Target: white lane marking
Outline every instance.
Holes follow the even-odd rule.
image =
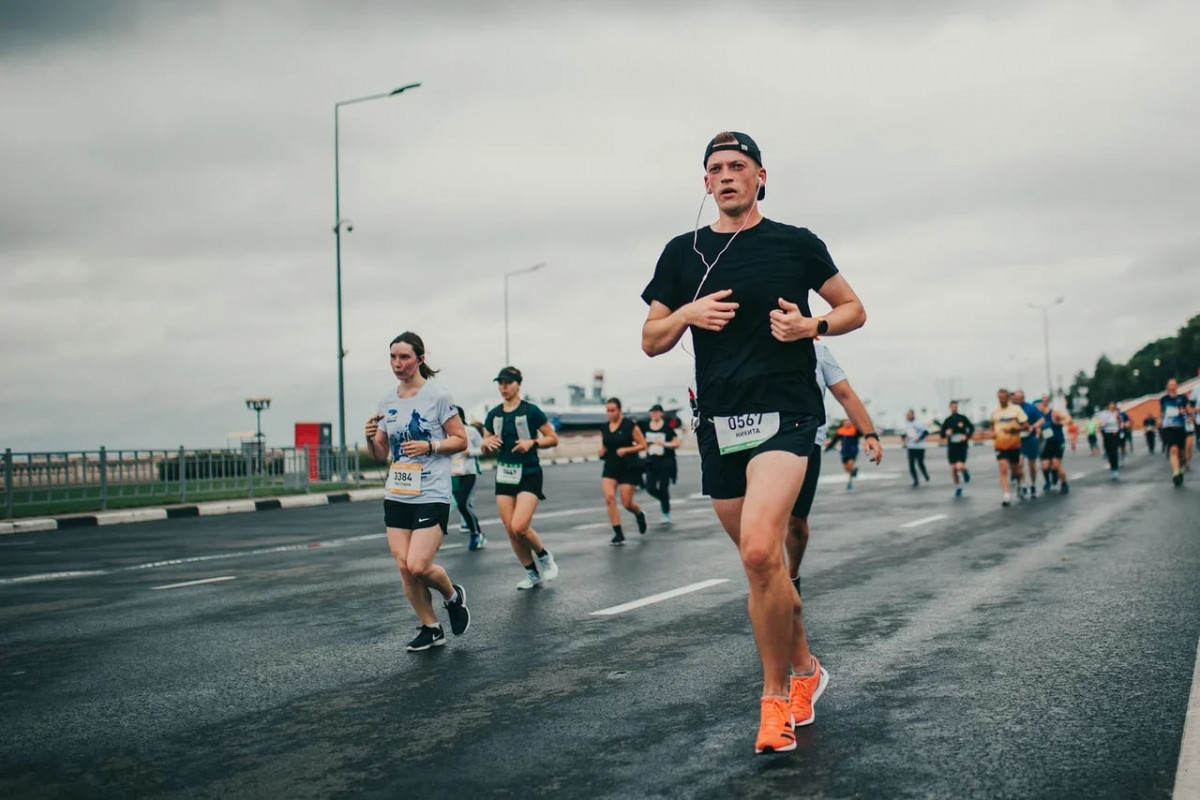
[[[1069,476],[1072,481],[1081,479],[1087,475],[1087,472],[1082,472]]]
[[[730,579],[710,579],[671,590],[622,604],[591,612],[591,616],[611,616],[663,601],[686,594],[698,591],[728,582]]]
[[[947,514],[937,514],[931,516],[912,521],[901,525],[898,527],[905,528],[912,528],[937,521],[947,518]]]
[[[609,527],[609,523],[606,521],[604,522],[586,523],[573,526],[571,530],[585,530]]]
[[[901,477],[902,473],[898,472],[865,471],[861,470],[859,476],[853,479],[854,483],[894,480]],[[848,479],[843,471],[842,473],[832,473],[822,475],[818,480],[818,484],[843,483]]]
[[[438,549],[441,551],[454,549],[458,549],[466,547],[466,545],[461,543],[451,544],[443,545]]]
[[[226,581],[235,580],[237,576],[222,576],[166,585],[151,587],[151,590],[167,590]]]
[[[38,574],[13,578],[0,578],[0,585],[47,581],[68,578],[86,577],[212,561],[223,560],[286,552],[337,547],[356,542],[385,538],[386,534],[378,533],[317,542],[271,547],[239,552],[213,554],[142,563],[104,570],[63,572]]]
[[[1182,739],[1173,796],[1178,798],[1193,797],[1200,797],[1200,644],[1198,644],[1197,654],[1188,706],[1185,717],[1184,730]]]

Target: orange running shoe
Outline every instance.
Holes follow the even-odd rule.
[[[761,717],[760,728],[755,746],[756,753],[770,753],[791,751],[797,748],[792,718],[788,701],[777,697],[762,697],[761,702]]]
[[[816,657],[812,656],[814,671],[812,675],[806,676],[792,676],[790,686],[790,710],[796,726],[806,726],[815,721],[815,704],[826,688],[829,680],[828,673],[819,663]]]

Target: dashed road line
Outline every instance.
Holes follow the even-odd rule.
[[[591,612],[591,616],[610,616],[622,613],[708,588],[728,582],[730,579],[712,579],[698,582],[647,597]]]
[[[947,518],[948,515],[944,514],[936,514],[900,525],[901,528],[913,528],[941,520]]]
[[[220,576],[215,577],[190,581],[179,583],[149,587],[153,590],[167,590],[228,581],[235,580],[237,576]]]

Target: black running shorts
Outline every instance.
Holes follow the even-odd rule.
[[[516,496],[522,493],[530,493],[536,495],[540,501],[546,499],[543,493],[543,471],[539,469],[533,472],[523,472],[521,480],[518,484],[506,484],[496,483],[494,493],[498,496]]]
[[[1041,455],[1042,460],[1062,459],[1064,453],[1063,446],[1063,442],[1055,439],[1049,439],[1044,442]]]
[[[766,452],[781,451],[808,458],[814,446],[816,431],[820,423],[814,415],[788,413],[781,415],[779,432],[753,450],[744,450],[722,456],[719,451],[716,431],[711,417],[704,417],[697,432],[702,472],[702,492],[713,499],[732,499],[744,497],[746,492],[746,470],[751,458]]]
[[[1009,450],[996,450],[995,452],[997,461],[1006,461],[1015,466],[1020,465],[1021,455],[1021,448],[1014,448]]]
[[[947,445],[948,462],[951,464],[966,463],[970,445],[966,442],[952,442]]]
[[[450,512],[450,503],[411,503],[384,499],[384,519],[386,528],[416,531],[440,526],[443,535],[447,532]]]
[[[820,445],[814,445],[809,458],[804,481],[796,502],[791,513],[794,518],[807,519],[811,510],[818,484],[821,467],[821,449]]]
[[[1161,430],[1161,436],[1162,446],[1167,449],[1174,447],[1184,448],[1186,444],[1186,432],[1184,428],[1180,427],[1163,427]]]
[[[643,474],[640,464],[624,460],[614,461],[605,460],[602,471],[602,478],[615,480],[620,484],[639,486],[643,486]]]

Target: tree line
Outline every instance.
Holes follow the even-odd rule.
[[[1173,377],[1181,382],[1195,376],[1200,364],[1200,314],[1189,320],[1175,335],[1149,343],[1136,353],[1124,364],[1113,363],[1106,355],[1101,355],[1091,376],[1081,370],[1075,377],[1068,396],[1071,400],[1073,413],[1086,413],[1105,406],[1109,401],[1118,401],[1163,391],[1167,380]],[[1081,408],[1077,400],[1084,397]]]

